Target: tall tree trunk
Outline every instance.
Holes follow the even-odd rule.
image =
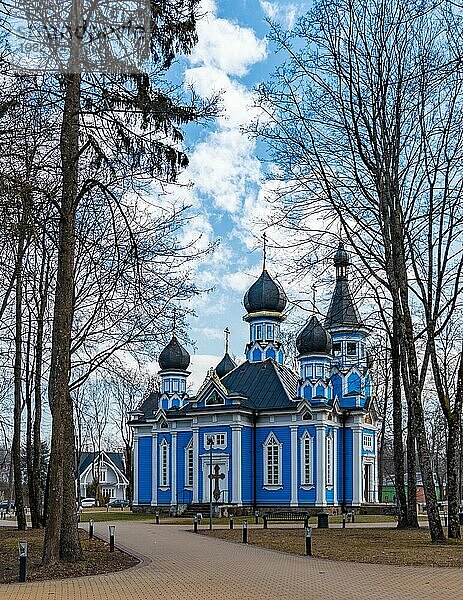
[[[463,402],[463,350],[460,355],[460,360],[457,379],[457,387],[454,408],[448,421],[447,464],[447,481],[448,511],[448,538],[460,538],[461,536],[459,521],[460,502],[461,498],[459,486],[459,465],[461,462],[461,413]]]
[[[407,484],[407,504],[408,526],[411,528],[418,528],[419,526],[417,512],[417,491],[416,474],[417,470],[416,457],[416,448],[414,430],[413,411],[409,409],[407,420],[407,471],[408,475]]]
[[[60,212],[58,258],[52,340],[52,352],[49,385],[49,401],[52,414],[52,441],[50,459],[50,481],[48,503],[48,516],[45,535],[43,564],[51,563],[61,558],[70,561],[81,560],[83,556],[75,517],[76,499],[74,474],[75,446],[72,399],[69,390],[70,366],[70,350],[74,304],[74,275],[75,225],[77,205],[81,76],[80,71],[81,41],[79,37],[82,24],[80,0],[74,0],[71,17],[72,24],[71,55],[68,73],[64,76],[65,96],[60,144],[62,177],[62,191]]]
[[[25,362],[25,394],[26,416],[26,461],[28,498],[31,515],[31,521],[33,529],[37,527],[36,517],[32,509],[35,504],[33,481],[33,451],[32,434],[33,428],[32,424],[33,420],[32,409],[32,386],[33,372],[31,344],[32,332],[32,315],[29,307],[29,316]]]
[[[46,250],[46,239],[43,235],[42,246],[42,259],[38,292],[39,296],[38,303],[37,327],[35,351],[34,407],[33,444],[33,475],[34,505],[31,504],[31,520],[33,513],[38,528],[45,524],[45,519],[43,511],[42,502],[41,467],[42,457],[41,430],[42,408],[42,379],[43,357],[44,329],[44,322],[47,305],[47,294],[49,278],[49,261]]]
[[[393,421],[393,451],[396,495],[398,515],[398,528],[404,528],[408,527],[408,520],[407,505],[404,476],[404,454],[403,431],[402,397],[401,386],[400,363],[400,351],[398,335],[398,325],[394,309],[393,314],[393,332],[391,338],[392,385]]]
[[[14,477],[15,502],[18,530],[26,530],[26,520],[24,503],[21,461],[21,425],[22,403],[22,383],[21,379],[22,371],[22,260],[18,267],[16,282],[15,321],[15,348],[14,371],[14,426],[12,446],[12,454]],[[24,233],[22,225],[20,228],[18,244],[18,256],[23,256],[24,246]]]
[[[386,271],[391,294],[397,310],[396,314],[400,344],[402,380],[409,410],[413,415],[413,427],[425,494],[430,534],[432,542],[440,542],[445,540],[439,513],[432,469],[432,463],[427,440],[424,415],[421,399],[421,390],[412,319],[410,311],[408,291],[407,267],[405,258],[404,233],[400,201],[401,197],[397,185],[397,181],[388,181],[381,181],[379,198],[381,215],[384,226],[383,237],[386,254]]]

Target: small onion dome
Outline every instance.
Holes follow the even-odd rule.
[[[223,377],[231,371],[237,366],[227,351],[221,360],[215,368],[216,373],[219,378]]]
[[[349,256],[347,252],[344,247],[343,241],[339,242],[338,248],[335,254],[334,258],[334,262],[335,266],[340,267],[342,266],[347,267],[349,264]]]
[[[332,347],[332,338],[330,334],[320,323],[315,315],[313,315],[299,334],[296,340],[296,346],[300,355],[309,354],[330,354]]]
[[[190,363],[190,356],[186,349],[180,344],[174,334],[170,341],[160,354],[158,362],[162,370],[178,370],[185,371],[188,367]]]
[[[265,269],[255,283],[249,288],[244,297],[244,305],[248,313],[252,313],[264,311],[279,312],[283,311],[287,302],[285,293],[280,285],[273,280]]]

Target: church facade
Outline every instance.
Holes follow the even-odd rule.
[[[351,295],[348,280],[349,257],[341,242],[335,255],[336,284],[324,323],[314,314],[296,338],[299,373],[286,366],[280,332],[287,300],[284,291],[265,269],[244,296],[245,320],[249,325],[249,341],[245,350],[246,360],[237,366],[226,349],[223,359],[209,374],[195,396],[187,396],[187,382],[190,356],[174,336],[159,357],[161,390],[150,394],[132,414],[131,424],[134,434],[134,510],[154,510],[209,502],[211,494],[216,504],[259,509],[274,507],[311,508],[346,508],[377,502],[377,443],[378,417],[372,393],[369,358],[366,348],[367,328],[362,322]]]

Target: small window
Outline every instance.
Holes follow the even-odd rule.
[[[163,390],[165,393],[169,393],[170,391],[170,379],[165,379],[164,382],[163,386]]]
[[[274,486],[281,485],[281,445],[273,434],[271,434],[264,445],[264,485]]]
[[[357,353],[357,343],[353,342],[348,342],[347,345],[347,355],[350,356],[355,356]]]
[[[185,486],[189,487],[193,486],[194,460],[193,453],[193,444],[191,440],[185,449]]]
[[[333,351],[334,355],[340,355],[341,353],[341,343],[339,342],[335,342],[337,343],[333,343]]]
[[[262,340],[262,325],[257,325],[256,330],[256,339],[258,340]]]
[[[267,325],[266,328],[267,333],[266,334],[266,339],[269,340],[273,340],[273,336],[274,334],[273,329],[273,325]]]
[[[326,485],[329,486],[333,485],[333,437],[331,431],[326,438]]]
[[[179,392],[179,381],[178,379],[174,379],[173,382],[173,392]]]
[[[303,420],[311,420],[312,418],[312,414],[308,411],[306,411],[303,415]]]
[[[212,438],[213,442],[212,447],[215,449],[225,449],[227,445],[227,433],[216,433],[214,434],[204,434],[204,448],[208,449],[211,447],[208,443],[208,438]]]
[[[367,451],[373,451],[373,435],[371,434],[364,434],[363,437],[363,449]]]
[[[323,375],[323,367],[321,365],[317,365],[316,368],[316,377],[322,377]]]
[[[106,482],[107,480],[107,472],[106,468],[100,468],[99,471],[99,482],[102,483]]]
[[[160,464],[160,487],[167,487],[169,484],[169,446],[165,438],[160,445],[160,459],[161,457]]]

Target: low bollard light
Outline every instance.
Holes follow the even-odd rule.
[[[263,519],[263,529],[267,529],[268,527],[267,515],[266,517],[264,514]]]
[[[114,525],[110,525],[108,526],[109,532],[109,543],[110,545],[109,550],[110,552],[114,552],[115,532],[115,527]]]
[[[231,515],[229,521],[229,526],[230,530],[234,529],[234,517],[235,516]]]
[[[89,539],[91,539],[93,538],[94,526],[94,521],[95,520],[91,519],[89,521]]]
[[[156,524],[159,525],[160,521],[160,515],[158,510],[155,514],[155,516]]]
[[[356,510],[352,509],[352,515],[351,522],[354,523],[355,523],[355,511]]]
[[[19,563],[19,582],[26,582],[26,571],[27,563],[28,545],[28,541],[18,541]]]
[[[306,553],[307,556],[312,556],[312,527],[307,527],[305,531],[305,535]]]
[[[198,519],[196,515],[194,518],[194,533],[197,533],[198,531]]]
[[[306,515],[304,518],[304,528],[306,529],[309,525],[309,515]]]
[[[347,514],[343,513],[342,524],[342,525],[343,530],[346,526],[346,515]]]
[[[448,518],[447,513],[444,512],[444,526],[447,527],[448,527]]]
[[[248,524],[247,520],[244,520],[243,523],[243,536],[242,541],[243,543],[247,543],[248,541]]]
[[[259,511],[255,511],[255,524],[257,525],[259,522]]]

